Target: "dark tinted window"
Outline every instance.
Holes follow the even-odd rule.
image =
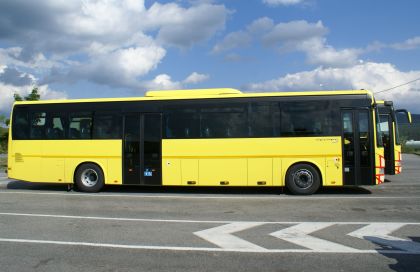
[[[67,115],[63,113],[58,113],[50,112],[48,113],[47,114],[47,121],[46,138],[49,139],[65,139],[67,134],[68,120]]]
[[[359,134],[360,156],[360,162],[361,166],[369,166],[370,164],[369,149],[370,151],[369,142],[370,137],[369,133],[370,129],[369,128],[369,112],[366,110],[362,110],[364,111],[359,111]]]
[[[294,101],[292,102],[284,102],[280,103],[282,112],[281,125],[281,136],[315,136],[332,135],[333,122],[332,113],[329,108],[329,101]]]
[[[24,109],[15,108],[13,112],[13,116],[12,133],[13,139],[22,140],[28,139],[29,137],[29,123],[28,112]]]
[[[70,115],[69,132],[69,138],[72,139],[90,139],[91,137],[92,119],[92,113],[90,112],[81,112],[79,113],[71,113]]]
[[[46,112],[32,112],[30,115],[30,138],[33,139],[43,139],[45,138],[46,124]]]
[[[121,117],[118,113],[106,112],[96,112],[94,117],[93,130],[93,139],[117,139],[121,138]]]
[[[231,105],[227,104],[222,106],[208,106],[201,108],[200,120],[201,120],[200,126],[201,128],[200,135],[204,138],[225,138],[248,137],[247,107],[246,103],[236,105]]]
[[[249,137],[278,137],[280,134],[280,113],[279,104],[274,102],[258,102],[256,103],[251,103],[250,107],[249,120]]]
[[[164,133],[167,138],[200,138],[200,127],[198,111],[193,108],[186,108],[184,109],[180,109],[168,110],[165,115],[164,125]]]

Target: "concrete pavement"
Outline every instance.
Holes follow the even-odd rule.
[[[172,188],[110,187],[98,194],[66,192],[66,186],[23,183],[19,181],[5,181],[0,189],[0,263],[2,271],[183,271],[414,271],[420,271],[420,156],[405,155],[403,174],[388,178],[388,183],[373,187],[324,189],[316,195],[301,197],[286,195],[276,189],[262,188]]]

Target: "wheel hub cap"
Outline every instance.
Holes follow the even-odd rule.
[[[297,170],[293,175],[293,180],[294,182],[299,188],[306,189],[312,186],[313,182],[313,176],[311,172],[307,170]]]
[[[96,171],[92,169],[87,169],[83,171],[81,175],[81,180],[83,184],[84,185],[88,187],[92,187],[96,185],[98,181],[98,175]]]

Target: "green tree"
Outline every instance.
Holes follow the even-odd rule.
[[[28,101],[36,101],[40,100],[40,94],[37,92],[39,91],[38,87],[34,87],[29,95],[25,96],[25,100]],[[16,101],[18,101],[17,99]]]
[[[23,101],[23,99],[18,93],[14,93],[13,97],[14,95],[14,100],[17,101]]]

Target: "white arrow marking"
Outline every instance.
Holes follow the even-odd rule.
[[[301,223],[294,226],[289,227],[270,234],[271,235],[278,238],[298,245],[304,247],[308,248],[316,252],[358,252],[358,250],[353,248],[349,247],[336,243],[311,236],[309,234],[320,230],[328,227],[334,225],[334,223],[330,223],[318,222],[311,223]]]
[[[259,252],[267,251],[267,249],[254,244],[239,238],[230,234],[258,226],[262,225],[265,223],[257,222],[235,222],[232,223],[216,227],[200,231],[194,232],[194,234],[224,249]]]
[[[399,229],[407,224],[402,223],[372,223],[368,225],[355,231],[348,234],[349,235],[358,238],[368,240],[375,243],[380,245],[389,246],[406,251],[414,253],[420,253],[420,243],[409,240],[389,235],[393,232]]]

